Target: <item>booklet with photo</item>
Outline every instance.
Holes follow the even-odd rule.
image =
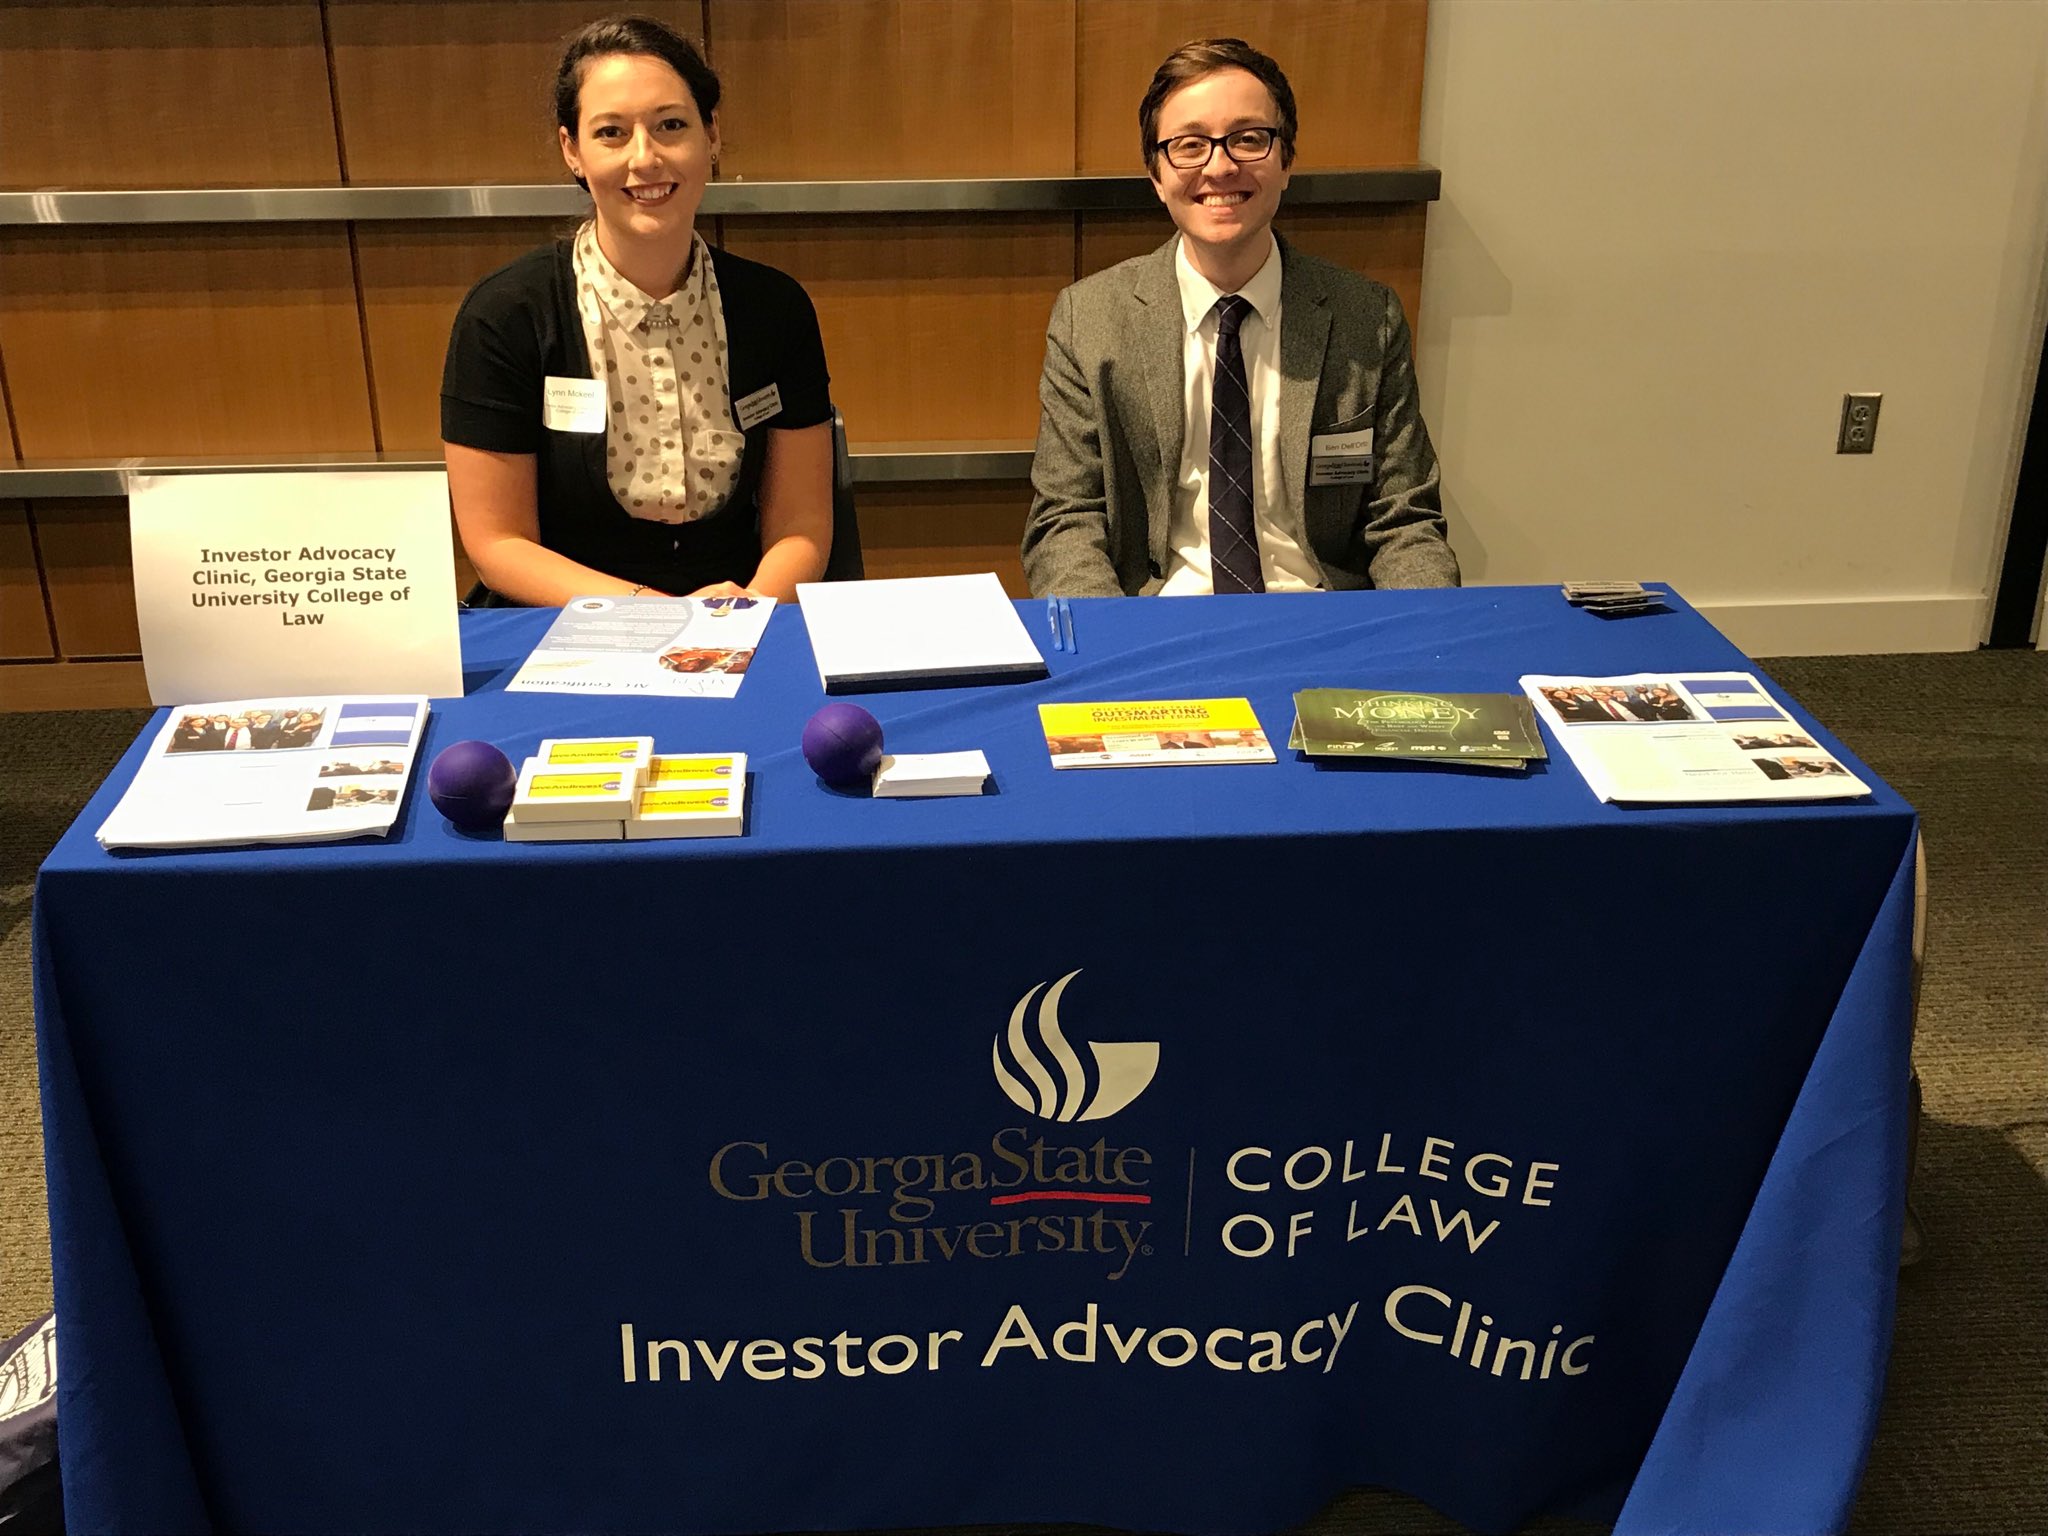
[[[1042,727],[1054,767],[1184,766],[1222,763],[1275,762],[1275,754],[1247,698],[1058,704],[1038,706]]]
[[[619,596],[573,598],[563,610],[506,688],[506,692],[615,693],[676,697],[734,697],[740,688],[775,604],[773,598]]]
[[[1752,675],[1744,673],[1647,673],[1603,678],[1532,675],[1520,679],[1525,690],[1600,800],[1626,803],[1670,803],[1843,798],[1869,795],[1872,791],[1806,733]]]
[[[1358,757],[1437,764],[1448,763],[1517,768],[1547,756],[1529,700],[1521,694],[1445,694],[1400,690],[1313,688],[1295,692],[1296,719],[1288,746],[1311,756]]]
[[[424,696],[369,698],[281,696],[273,698],[175,706],[150,745],[130,787],[96,834],[105,848],[188,848],[328,841],[388,833],[395,822],[429,713]]]

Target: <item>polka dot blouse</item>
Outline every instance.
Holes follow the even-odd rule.
[[[593,378],[605,381],[607,396],[607,476],[612,492],[633,517],[664,523],[694,522],[720,511],[738,482],[745,440],[732,421],[727,368],[727,339],[716,274],[705,241],[696,235],[687,272],[679,290],[658,301],[621,276],[599,249],[594,223],[586,223],[574,238],[573,269]]]

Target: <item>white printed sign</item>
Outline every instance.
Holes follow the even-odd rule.
[[[129,477],[130,521],[138,621],[149,694],[157,704],[297,693],[330,694],[388,692],[458,697],[463,692],[446,472],[309,470],[254,473],[196,473]]]

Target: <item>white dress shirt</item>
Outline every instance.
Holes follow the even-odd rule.
[[[1248,376],[1252,434],[1257,450],[1254,472],[1253,515],[1265,584],[1269,591],[1317,591],[1323,586],[1317,562],[1294,538],[1299,519],[1281,472],[1278,410],[1282,259],[1275,240],[1265,263],[1238,292],[1253,308],[1240,326],[1240,344]],[[1213,593],[1208,528],[1210,426],[1218,319],[1213,309],[1224,293],[1192,266],[1183,241],[1176,252],[1176,270],[1186,330],[1184,343],[1185,435],[1168,527],[1169,561],[1160,595],[1192,595]]]

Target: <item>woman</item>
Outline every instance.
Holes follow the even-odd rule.
[[[531,252],[482,280],[463,303],[451,336],[442,389],[443,436],[453,508],[464,546],[483,581],[504,600],[556,606],[575,596],[616,594],[761,595],[792,601],[797,583],[821,578],[830,549],[832,448],[827,370],[814,310],[798,283],[774,269],[709,249],[693,225],[719,149],[719,82],[691,44],[659,22],[631,16],[592,23],[568,42],[555,83],[559,146],[571,175],[592,194],[594,214],[571,238]]]

